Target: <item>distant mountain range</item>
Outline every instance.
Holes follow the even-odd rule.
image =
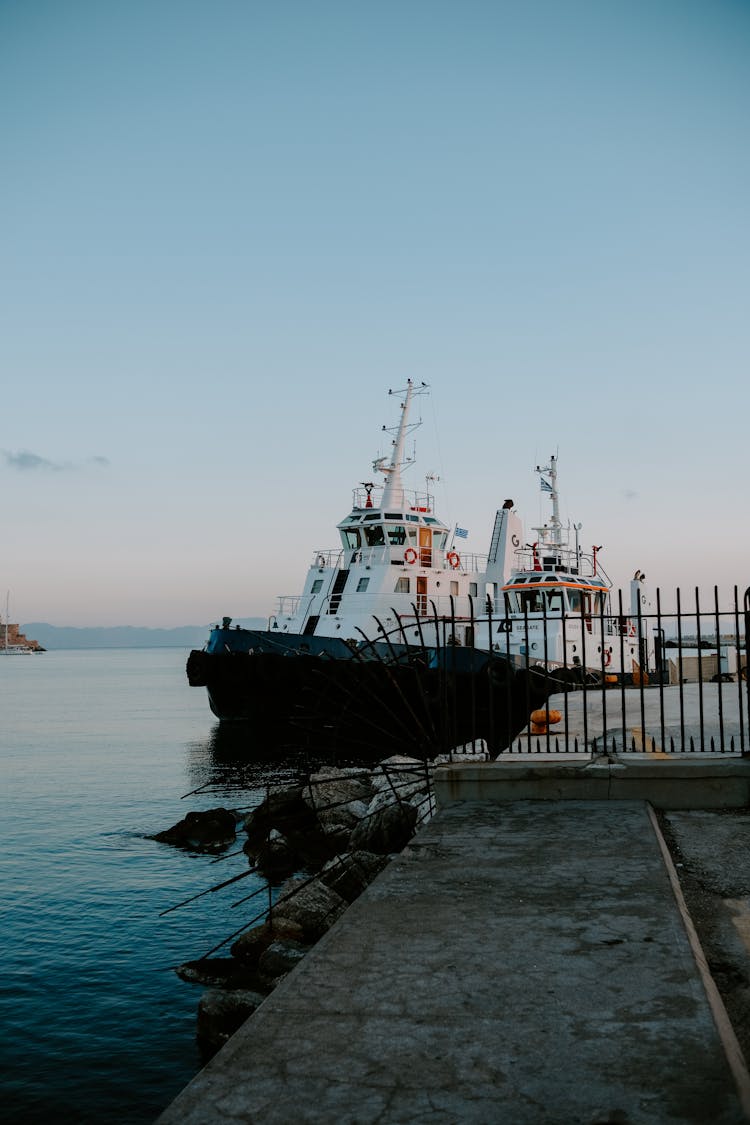
[[[49,650],[66,649],[133,648],[175,647],[182,648],[202,648],[208,638],[210,625],[184,626],[169,629],[131,626],[89,627],[56,626],[41,622],[31,622],[20,626],[21,631],[30,639],[36,640],[42,647]],[[268,622],[263,618],[234,619],[232,623],[251,628],[265,628]]]

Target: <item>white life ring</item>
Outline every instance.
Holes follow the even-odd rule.
[[[410,547],[406,549],[404,556],[404,562],[411,565],[416,562],[417,558],[417,552],[414,548]]]
[[[452,569],[456,569],[460,567],[461,562],[460,557],[455,551],[450,551],[447,555],[447,560]]]
[[[611,650],[606,650],[605,648],[604,653],[604,666],[610,666],[612,658]]]

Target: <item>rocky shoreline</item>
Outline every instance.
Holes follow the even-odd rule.
[[[276,787],[244,819],[226,807],[188,813],[182,821],[154,836],[155,840],[193,850],[221,852],[244,836],[243,849],[249,860],[248,874],[255,872],[268,886],[279,888],[271,909],[262,909],[235,937],[228,957],[207,956],[181,965],[176,971],[183,980],[206,987],[198,1005],[197,1038],[204,1061],[211,1057],[342,914],[435,811],[431,774],[441,759],[429,763],[397,755],[370,767],[324,767],[303,782]]]

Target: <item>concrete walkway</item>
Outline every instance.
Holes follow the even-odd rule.
[[[521,801],[509,803],[459,802],[443,809],[351,908],[159,1119],[160,1125],[211,1125],[215,1123],[471,1123],[513,1125],[592,1125],[607,1122],[660,1125],[708,1122],[718,1125],[747,1121],[747,1076],[720,1004],[713,1009],[676,899],[648,806],[642,801]]]

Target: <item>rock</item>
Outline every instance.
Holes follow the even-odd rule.
[[[373,773],[373,787],[381,801],[405,800],[417,792],[426,792],[429,784],[429,773],[425,763],[420,760],[397,755],[381,762]]]
[[[280,901],[273,909],[272,915],[274,926],[282,920],[294,922],[302,927],[305,942],[313,943],[321,937],[345,911],[347,903],[342,897],[318,878],[306,884],[303,880],[289,880],[281,889]]]
[[[328,808],[318,808],[317,813],[319,822],[324,832],[328,833],[332,826],[342,826],[353,829],[367,813],[369,805],[362,800],[354,800],[343,804],[336,804]]]
[[[276,940],[288,940],[303,943],[305,935],[303,927],[295,921],[277,916],[274,910],[272,923],[266,922],[245,932],[231,946],[232,957],[247,967],[256,967],[266,949]]]
[[[388,863],[387,856],[361,850],[336,856],[326,864],[319,877],[322,881],[349,903],[353,902]]]
[[[287,877],[299,868],[301,862],[297,852],[288,839],[274,828],[269,834],[267,841],[258,845],[254,850],[255,862],[264,875],[272,881],[276,879]]]
[[[381,760],[378,764],[375,772],[383,770],[387,771],[404,770],[408,772],[420,771],[424,774],[425,762],[421,759],[403,755],[392,755],[391,757]]]
[[[332,844],[324,827],[319,822],[315,812],[302,798],[301,786],[292,786],[271,793],[247,818],[245,825],[248,838],[242,850],[263,869],[272,868],[274,874],[288,874],[298,868],[317,869],[338,850],[339,844]],[[286,841],[283,850],[279,842],[280,836]]]
[[[225,989],[257,988],[257,978],[253,972],[233,958],[205,958],[182,964],[175,970],[179,978],[187,982]]]
[[[418,817],[417,811],[413,806],[406,804],[392,804],[380,809],[362,821],[353,832],[350,841],[351,851],[363,850],[385,855],[402,850],[414,833]]]
[[[372,785],[370,771],[363,769],[342,769],[334,767],[329,767],[311,775],[309,784],[303,788],[303,798],[307,804],[319,814],[326,811],[330,814],[353,802],[368,802],[372,792]]]
[[[224,808],[217,808],[204,811],[191,811],[184,818],[169,829],[154,835],[152,839],[181,847],[201,851],[216,850],[229,846],[235,841],[237,819],[234,813]]]
[[[274,828],[289,838],[291,832],[299,832],[315,826],[316,819],[313,811],[303,799],[301,786],[288,786],[273,791],[250,813],[245,822],[245,828],[250,846],[262,843]]]
[[[205,1061],[218,1051],[263,1001],[264,996],[256,992],[245,990],[226,990],[213,988],[206,991],[199,1001],[197,1019],[197,1039]]]
[[[264,987],[271,988],[300,962],[308,951],[309,947],[294,941],[277,940],[271,943],[261,956],[258,966],[259,977]]]

